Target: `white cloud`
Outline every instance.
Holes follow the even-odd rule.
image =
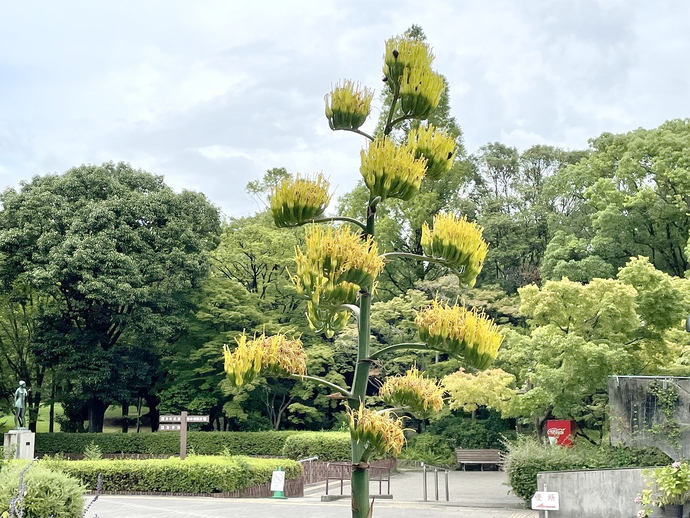
[[[229,214],[242,215],[258,208],[242,189],[249,180],[260,177],[267,168],[284,166],[293,172],[323,171],[343,194],[358,181],[360,136],[329,132],[323,113],[323,94],[340,78],[351,78],[380,90],[382,41],[415,23],[422,26],[435,50],[437,69],[449,79],[452,112],[464,130],[467,149],[471,152],[487,142],[500,140],[523,149],[540,142],[578,149],[603,131],[619,132],[658,125],[666,119],[690,116],[689,87],[690,3],[659,3],[644,0],[563,2],[551,0],[428,1],[423,8],[415,1],[262,1],[247,3],[221,1],[190,2],[46,2],[0,4],[0,184],[13,185],[36,174],[59,171],[80,164],[120,159],[164,176],[172,186],[203,191]]]

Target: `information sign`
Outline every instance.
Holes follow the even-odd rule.
[[[559,510],[559,493],[557,492],[538,491],[533,495],[531,503],[531,508],[534,510]]]

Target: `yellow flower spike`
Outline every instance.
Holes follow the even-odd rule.
[[[323,214],[331,199],[329,192],[330,183],[319,173],[314,178],[302,177],[298,174],[295,178],[286,178],[271,190],[270,201],[270,207],[276,226],[281,227],[295,226],[319,217]]]
[[[467,364],[480,369],[488,367],[497,355],[503,338],[494,322],[483,314],[456,304],[452,306],[440,304],[436,299],[432,304],[418,313],[415,322],[419,330],[420,338],[430,346],[457,358],[463,358]]]
[[[409,116],[422,119],[428,117],[430,111],[438,106],[440,101],[441,95],[445,88],[445,83],[442,77],[438,74],[430,69],[425,69],[413,68],[404,70],[400,82],[401,109],[403,113]]]
[[[360,85],[346,79],[342,84],[338,83],[333,87],[331,92],[325,96],[325,114],[329,122],[329,125],[332,130],[353,130],[357,129],[364,123],[370,112],[372,99],[374,94],[372,90],[365,87],[360,89]]]
[[[386,41],[385,46],[384,63],[383,72],[388,81],[392,81],[399,82],[404,70],[412,68],[425,69],[430,69],[434,56],[429,47],[425,42],[401,36],[397,36]]]
[[[360,285],[372,283],[383,269],[384,263],[378,252],[377,244],[370,238],[364,241],[346,226],[335,228],[330,225],[325,228],[316,225],[308,231],[305,241],[305,251],[296,248],[296,257],[297,273],[292,279],[298,293],[315,304],[330,306],[338,306],[345,303],[354,303]]]
[[[387,138],[373,140],[366,149],[361,151],[361,162],[360,171],[369,190],[372,198],[380,196],[382,200],[389,198],[399,198],[403,200],[409,200],[419,189],[426,170],[426,160],[422,158],[417,159],[409,146],[398,146]]]
[[[249,341],[244,334],[236,339],[237,346],[232,353],[227,345],[223,346],[224,369],[231,384],[235,386],[241,386],[252,381],[260,376],[288,376],[293,374],[306,375],[306,354],[299,339],[290,340],[285,335],[279,334],[268,338],[263,334]]]
[[[475,223],[467,221],[466,217],[459,218],[453,214],[440,214],[434,218],[433,230],[424,224],[422,230],[421,245],[426,256],[433,258],[442,264],[454,270],[458,275],[462,284],[468,286],[474,285],[475,279],[481,271],[488,249],[488,245],[482,238],[482,228]]]
[[[361,403],[358,410],[348,409],[351,436],[356,442],[365,444],[366,449],[371,449],[382,455],[390,453],[395,457],[400,453],[405,443],[402,425],[402,419],[393,419],[390,412],[378,413],[366,408]],[[363,458],[365,463],[368,459]]]
[[[426,178],[433,180],[437,180],[450,170],[455,159],[456,142],[444,132],[433,126],[429,125],[428,129],[422,126],[420,128],[411,130],[408,135],[408,144],[415,154],[416,158],[426,158]]]
[[[379,390],[379,394],[388,405],[395,407],[403,407],[408,408],[414,414],[418,416],[425,416],[434,411],[439,412],[444,406],[443,396],[444,390],[436,381],[422,376],[416,367],[412,367],[404,376],[388,377]]]

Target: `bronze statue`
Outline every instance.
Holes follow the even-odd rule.
[[[16,390],[14,396],[15,418],[15,429],[26,429],[25,419],[27,391],[24,381],[20,381],[19,386]]]

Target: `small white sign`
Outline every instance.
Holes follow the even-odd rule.
[[[552,492],[542,491],[540,492],[536,492],[532,498],[531,505],[532,510],[559,510],[559,492]]]
[[[179,424],[161,424],[163,425],[159,425],[159,430],[162,431],[180,431],[181,429],[181,425]]]
[[[285,471],[273,471],[271,482],[270,491],[280,491],[280,492],[284,491],[285,475]]]

